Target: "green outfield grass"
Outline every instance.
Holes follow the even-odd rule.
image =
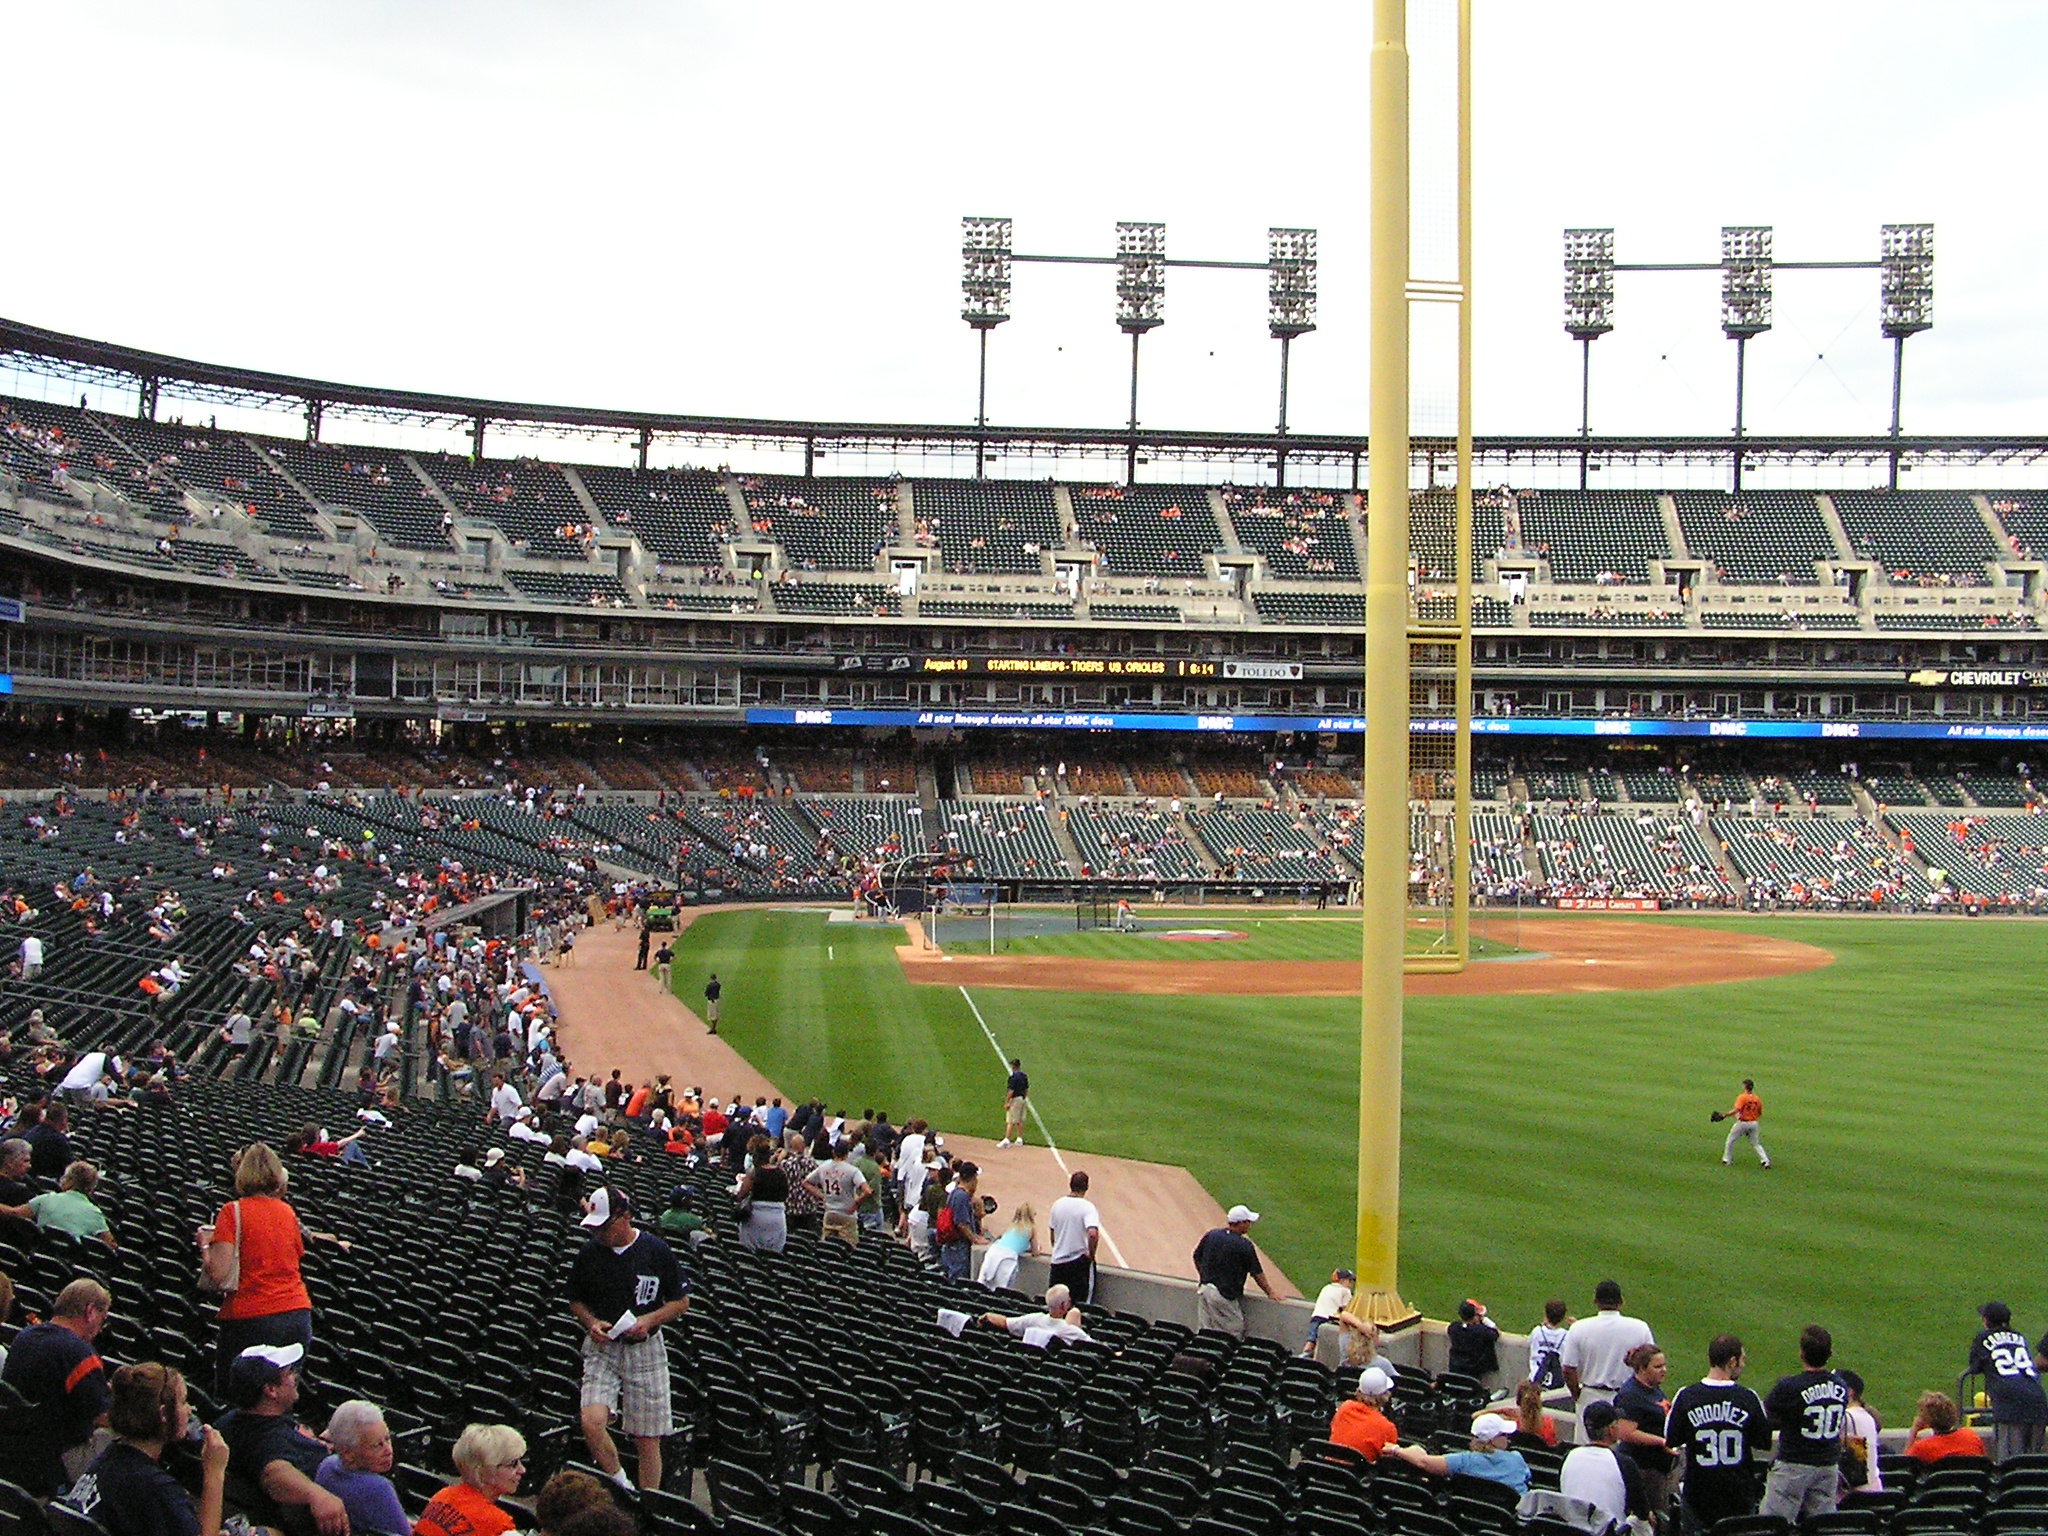
[[[1269,916],[1211,909],[1164,917],[1148,912],[1139,917],[1144,929],[1137,934],[1098,930],[1011,938],[1001,949],[1003,953],[1178,962],[1220,960],[1351,960],[1360,958],[1363,926],[1355,916]],[[1244,939],[1210,942],[1194,942],[1162,939],[1156,934],[1173,929],[1223,929],[1245,934]],[[1474,958],[1501,958],[1518,953],[1514,945],[1474,935],[1471,942]],[[1433,949],[1441,929],[1410,927],[1406,946],[1412,954]],[[961,945],[962,952],[973,952],[971,945]]]
[[[2048,1330],[2048,1273],[2029,1250],[2048,1225],[2048,1121],[2025,1102],[2047,1072],[2039,979],[2048,926],[1995,920],[1684,920],[1780,933],[1830,949],[1836,964],[1798,977],[1652,993],[1408,1000],[1402,1283],[1408,1299],[1437,1317],[1476,1294],[1505,1326],[1526,1329],[1552,1294],[1585,1313],[1594,1281],[1612,1275],[1672,1351],[1680,1377],[1700,1373],[1707,1337],[1725,1328],[1744,1334],[1757,1377],[1794,1369],[1797,1329],[1816,1320],[1834,1329],[1840,1360],[1863,1371],[1887,1423],[1901,1422],[1920,1389],[1953,1389],[1980,1300],[2008,1299],[2023,1329]],[[1026,1059],[1037,1105],[1062,1148],[1185,1163],[1222,1203],[1243,1200],[1266,1214],[1257,1235],[1294,1280],[1310,1290],[1349,1253],[1353,1223],[1358,1008],[1353,1000],[1108,996],[983,989],[972,996],[1003,1049]],[[906,984],[894,958],[895,932],[826,924],[818,914],[747,911],[706,915],[679,940],[676,986],[692,999],[710,968],[725,979],[723,1034],[782,1087],[851,1108],[923,1113],[944,1128],[999,1135],[1002,1069],[958,990]],[[1757,1078],[1774,1169],[1719,1163],[1722,1127],[1707,1124],[1744,1074]],[[1529,922],[1522,945],[1540,950],[1540,923]]]

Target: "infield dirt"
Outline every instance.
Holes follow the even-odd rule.
[[[1559,917],[1526,920],[1520,942],[1533,952],[1507,959],[1474,961],[1462,974],[1408,974],[1403,991],[1410,995],[1502,995],[1647,990],[1768,978],[1818,969],[1833,961],[1828,951],[1798,941],[1749,933],[1662,923]],[[928,947],[920,924],[910,919],[903,924],[910,941],[896,950],[907,980],[917,984],[1082,992],[1181,995],[1344,996],[1360,992],[1360,964],[1347,961],[1154,959],[1120,960],[1048,955],[954,955]]]

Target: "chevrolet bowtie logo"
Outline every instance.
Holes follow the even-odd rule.
[[[1922,669],[1909,674],[1908,682],[1920,686],[1937,686],[1946,681],[1948,674],[1942,670]]]

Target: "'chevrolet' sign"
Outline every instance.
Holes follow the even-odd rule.
[[[1921,669],[1908,674],[1906,679],[1910,684],[1921,687],[1979,688],[1990,689],[2029,689],[2048,688],[2048,672],[2022,669],[1993,669],[1955,670]]]

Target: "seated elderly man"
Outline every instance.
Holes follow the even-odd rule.
[[[1053,1285],[1045,1293],[1045,1311],[1010,1317],[995,1312],[983,1313],[981,1320],[988,1327],[1005,1330],[1020,1340],[1036,1329],[1066,1342],[1091,1342],[1090,1337],[1075,1319],[1070,1290],[1066,1285]]]
[[[234,1406],[216,1425],[229,1447],[229,1478],[251,1485],[258,1496],[250,1513],[254,1522],[282,1530],[289,1536],[347,1536],[350,1520],[343,1500],[314,1481],[329,1449],[291,1414],[299,1396],[299,1365],[304,1349],[297,1343],[282,1346],[254,1345],[242,1351],[229,1368],[226,1393]]]
[[[34,1494],[47,1496],[77,1476],[104,1445],[107,1436],[103,1427],[111,1400],[107,1375],[93,1345],[111,1310],[111,1294],[92,1279],[70,1281],[55,1299],[50,1320],[21,1329],[9,1350],[0,1377],[23,1396],[35,1411],[14,1421],[20,1438],[8,1448],[15,1477]]]
[[[95,1238],[113,1250],[119,1247],[104,1214],[91,1198],[100,1177],[94,1164],[82,1160],[71,1163],[64,1171],[57,1191],[35,1195],[23,1205],[0,1207],[0,1216],[33,1222],[39,1230],[55,1230],[81,1240]]]
[[[342,1403],[330,1418],[326,1439],[334,1451],[321,1462],[315,1474],[316,1485],[340,1498],[347,1512],[350,1531],[356,1536],[375,1531],[401,1536],[411,1528],[389,1475],[394,1463],[393,1438],[380,1409],[369,1401],[357,1399]]]
[[[39,1191],[29,1180],[32,1149],[27,1141],[14,1137],[0,1142],[0,1209],[26,1206]],[[31,1219],[0,1215],[0,1238],[32,1247],[40,1234]]]

